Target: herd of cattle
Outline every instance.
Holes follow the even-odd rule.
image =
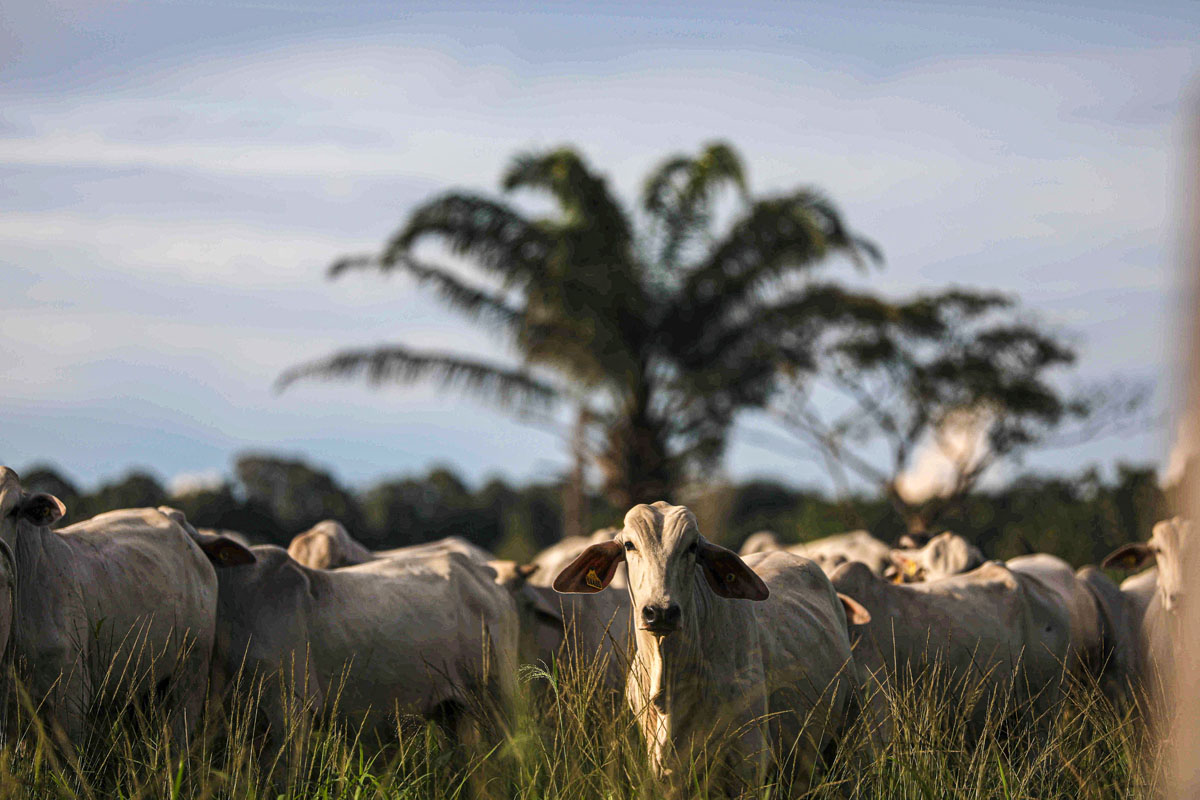
[[[979,699],[966,715],[985,714],[987,698],[1001,696],[1033,709],[1052,709],[1073,677],[1095,682],[1117,703],[1128,702],[1138,686],[1153,686],[1168,660],[1182,583],[1179,555],[1191,526],[1178,518],[1157,524],[1148,543],[1126,545],[1104,565],[1146,570],[1117,586],[1095,566],[1076,570],[1052,555],[1036,554],[996,563],[952,532],[892,547],[861,531],[788,547],[768,532],[752,535],[737,554],[704,539],[689,509],[661,502],[633,507],[620,527],[565,539],[526,564],[502,561],[460,538],[372,553],[331,520],[297,536],[288,548],[249,544],[235,532],[194,529],[181,512],[167,507],[114,511],[59,529],[51,528],[67,511],[57,497],[24,490],[15,471],[0,466],[0,644],[43,716],[56,722],[68,743],[81,740],[98,691],[119,676],[121,696],[153,695],[171,713],[173,737],[186,737],[209,696],[221,702],[249,674],[274,686],[260,700],[269,731],[282,730],[289,696],[319,709],[336,694],[338,711],[382,732],[395,713],[439,716],[487,698],[502,710],[512,701],[519,664],[578,658],[602,663],[607,687],[621,693],[636,718],[656,774],[669,776],[703,750],[749,781],[769,768],[790,776],[813,766],[851,723],[873,713],[867,690],[935,671],[951,690]]]

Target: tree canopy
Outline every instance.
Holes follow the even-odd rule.
[[[329,271],[336,276],[354,270],[403,271],[470,320],[498,331],[512,350],[515,363],[501,363],[467,354],[415,350],[403,344],[346,350],[292,369],[279,378],[283,387],[305,378],[364,379],[374,384],[432,381],[450,389],[466,390],[524,414],[544,413],[562,403],[574,403],[588,432],[583,445],[602,472],[608,497],[621,506],[669,498],[689,476],[717,461],[736,412],[768,402],[781,358],[803,358],[805,342],[783,334],[807,324],[816,306],[809,293],[812,272],[837,254],[860,266],[880,260],[878,248],[848,228],[834,204],[818,190],[802,188],[770,196],[753,196],[740,155],[729,145],[717,141],[695,155],[668,156],[648,176],[635,211],[625,206],[579,153],[567,147],[516,156],[501,179],[505,200],[457,190],[442,194],[417,207],[380,253],[341,259]],[[432,243],[472,264],[475,275],[468,279],[447,265],[418,256],[417,247]],[[553,201],[555,213],[535,219],[510,201],[515,192],[539,193]]]

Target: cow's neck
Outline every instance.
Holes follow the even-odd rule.
[[[70,557],[65,544],[59,535],[49,529],[23,525],[9,544],[14,559],[14,602],[12,635],[18,651],[27,652],[39,635],[45,632],[42,628],[47,622],[47,615],[58,613],[63,600],[71,597],[70,593],[63,594],[61,577]]]
[[[17,577],[18,585],[40,582],[39,576],[49,563],[53,561],[55,551],[64,548],[59,536],[48,529],[25,524],[15,531],[12,541],[5,539],[13,555]]]
[[[745,610],[716,596],[698,572],[691,607],[684,612],[680,629],[665,637],[658,637],[638,628],[635,633],[636,646],[634,679],[642,682],[637,693],[642,701],[642,708],[633,710],[646,712],[648,726],[674,729],[690,719],[694,721],[706,706],[718,706],[725,701],[720,688],[728,682],[713,670],[735,669],[745,651],[744,637],[748,621],[738,619]]]

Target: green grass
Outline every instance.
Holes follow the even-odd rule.
[[[664,792],[650,773],[636,726],[620,699],[600,687],[598,667],[558,670],[522,669],[521,702],[501,720],[482,712],[472,714],[467,736],[449,736],[441,725],[411,719],[398,721],[392,734],[378,742],[344,723],[313,722],[298,712],[289,718],[277,758],[266,752],[256,714],[258,694],[239,691],[226,709],[209,711],[183,753],[170,752],[166,717],[156,708],[136,708],[113,715],[97,708],[91,733],[75,757],[64,756],[27,708],[14,713],[16,731],[0,749],[0,797],[131,798],[507,798],[582,800],[590,798],[660,798]],[[891,736],[883,745],[872,745],[866,718],[852,725],[832,761],[812,783],[794,787],[793,796],[819,798],[1152,798],[1153,757],[1134,712],[1114,710],[1092,686],[1073,686],[1051,714],[1031,725],[1014,724],[1012,716],[995,707],[981,730],[972,735],[959,699],[918,686],[874,697]],[[769,784],[746,793],[748,797],[771,798],[781,795]],[[717,796],[692,780],[687,796]]]

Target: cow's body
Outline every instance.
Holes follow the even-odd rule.
[[[68,741],[77,744],[84,736],[87,712],[96,700],[143,696],[166,690],[162,700],[173,713],[173,733],[178,742],[198,718],[207,688],[206,682],[213,641],[217,591],[215,570],[195,540],[174,519],[154,508],[110,512],[53,532],[47,527],[64,512],[61,502],[47,495],[25,495],[14,472],[0,467],[0,518],[7,520],[0,535],[11,550],[17,578],[11,642],[18,666],[33,701],[61,727]],[[21,518],[20,509],[38,505],[35,518]]]
[[[252,548],[258,563],[221,572],[216,683],[225,688],[244,666],[247,675],[279,682],[292,694],[321,708],[336,698],[338,712],[377,728],[394,713],[431,716],[450,706],[467,705],[479,690],[501,703],[509,702],[516,668],[517,620],[510,596],[493,582],[492,573],[459,553],[443,553],[405,561],[382,560],[334,570],[311,569],[297,563],[282,548],[263,546]],[[262,696],[271,726],[282,726],[284,711],[278,690]]]

